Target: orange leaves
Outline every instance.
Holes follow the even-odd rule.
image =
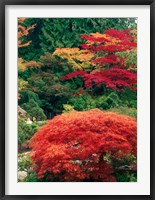
[[[105,45],[106,45],[110,44],[109,45],[113,43],[114,45],[114,43],[116,44],[120,42],[121,40],[117,38],[111,36],[105,33],[103,34],[97,32],[95,33],[91,33],[90,36],[88,36],[84,34],[81,35],[81,36],[85,41],[86,39],[88,43],[92,44],[97,42],[99,43],[103,43],[104,41]]]
[[[23,58],[18,58],[18,70],[20,71],[24,71],[30,67],[31,68],[40,68],[42,65],[42,63],[34,61],[28,61],[28,62],[22,59]]]
[[[97,109],[86,111],[82,112],[74,111],[57,116],[51,120],[36,133],[31,140],[31,145],[33,148],[31,152],[33,162],[36,164],[37,168],[38,177],[43,177],[48,172],[51,178],[54,176],[58,176],[61,181],[82,181],[85,179],[91,179],[99,181],[115,181],[115,177],[113,175],[113,167],[111,163],[107,163],[103,158],[105,153],[108,153],[116,159],[120,156],[126,156],[126,154],[132,154],[136,155],[136,145],[137,141],[136,132],[136,122],[134,118],[114,113],[103,112]]]
[[[35,28],[35,25],[34,25],[27,27],[26,27],[22,25],[23,23],[26,19],[27,18],[18,18],[18,47],[22,47],[29,46],[29,43],[30,45],[31,41],[29,41],[25,43],[23,43],[23,37],[27,36],[28,35],[30,30]]]
[[[27,18],[21,17],[19,18],[18,19],[18,23],[23,23],[26,19]]]

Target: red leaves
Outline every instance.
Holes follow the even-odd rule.
[[[109,35],[110,36],[117,38],[121,40],[132,40],[135,38],[130,34],[130,30],[124,30],[120,31],[112,28],[110,29],[105,31],[104,33]]]
[[[137,43],[135,41],[135,36],[132,35],[130,30],[125,30],[121,31],[117,30],[111,28],[111,29],[105,31],[104,34],[99,34],[99,33],[87,35],[83,34],[81,35],[82,39],[86,40],[87,44],[81,44],[82,48],[91,50],[97,52],[102,51],[113,52],[124,51],[132,49],[137,47]]]
[[[77,76],[83,76],[87,74],[87,72],[83,70],[77,71],[79,70],[75,71],[71,73],[61,77],[61,79],[63,79],[67,80],[71,78],[73,78]]]
[[[136,146],[137,142],[136,131],[136,122],[134,118],[122,115],[111,113],[107,113],[96,109],[94,110],[79,112],[75,111],[57,116],[51,120],[36,133],[31,140],[32,152],[31,150],[32,159],[36,166],[36,171],[39,178],[43,177],[48,173],[47,180],[57,176],[62,181],[82,181],[86,180],[101,181],[116,181],[114,175],[114,170],[111,162],[106,161],[105,154],[109,154],[114,159],[125,156],[128,154],[132,154],[136,155]],[[125,60],[115,54],[116,52],[136,49],[136,44],[134,36],[130,34],[130,30],[122,31],[111,29],[102,34],[98,33],[87,35],[81,35],[82,38],[86,40],[86,44],[80,45],[84,48],[93,51],[93,57],[91,61],[95,65],[96,71],[91,65],[87,71],[81,70],[77,70],[62,77],[60,79],[68,80],[72,78],[81,77],[84,82],[85,88],[92,88],[94,84],[98,86],[103,84],[108,88],[115,90],[123,91],[125,87],[135,90],[137,81],[137,75],[123,68],[121,63]],[[84,93],[83,88],[80,88],[76,94],[74,94],[75,97]],[[99,70],[97,68],[100,64]],[[100,54],[95,52],[101,52]],[[99,55],[103,57],[98,57]]]
[[[80,95],[81,94],[88,94],[82,89],[84,88],[79,88],[77,93],[73,94],[73,97],[76,97]]]
[[[105,84],[107,88],[111,88],[115,90],[121,90],[125,87],[127,87],[131,89],[131,90],[135,90],[136,88],[135,86],[137,82],[136,78],[136,74],[124,69],[120,69],[116,67],[113,67],[113,68],[106,70],[100,70],[90,73],[90,74],[84,71],[75,71],[61,78],[67,80],[75,77],[80,76],[84,79],[84,83],[86,88],[91,88],[95,82],[99,87],[101,83]]]
[[[135,44],[129,43],[125,43],[121,42],[123,43],[116,44],[118,45],[112,44],[108,46],[101,45],[96,47],[95,50],[96,52],[105,51],[110,52],[108,53],[119,52],[129,50],[133,48],[130,44],[132,44],[135,48]],[[91,49],[93,48],[88,48]]]
[[[81,38],[88,41],[93,42],[109,42],[109,40],[103,37],[97,37],[97,38],[93,36],[90,36],[85,34],[81,34]]]
[[[107,64],[115,64],[119,62],[118,58],[117,60],[118,57],[114,55],[110,55],[108,56],[107,56],[99,58],[96,59],[91,61],[92,62],[101,63],[102,65]]]
[[[120,56],[115,54],[116,52],[120,52],[138,48],[137,47],[137,44],[135,38],[135,37],[130,30],[124,30],[122,31],[111,29],[104,31],[104,34],[97,33],[93,33],[89,35],[83,34],[81,36],[85,41],[86,39],[86,44],[81,44],[82,48],[89,50],[93,52],[94,52],[94,59],[90,61],[100,70],[93,71],[93,67],[89,73],[83,70],[78,70],[64,76],[61,78],[67,80],[79,76],[83,78],[84,82],[85,88],[92,88],[95,83],[99,88],[102,83],[105,84],[106,88],[111,88],[115,90],[124,91],[124,87],[128,87],[132,90],[136,90],[137,78],[137,74],[129,71],[125,69],[125,58],[121,58]],[[102,57],[98,57],[98,56],[97,52],[101,52]],[[105,66],[109,69],[106,69],[106,70],[100,67],[105,67]],[[96,51],[96,55],[95,57],[95,53]]]
[[[84,49],[95,51],[95,47],[90,45],[84,44],[79,45]]]
[[[60,181],[82,181],[86,179],[100,181],[115,181],[115,177],[113,175],[113,169],[112,165],[104,160],[104,153],[108,153],[115,157],[124,156],[129,153],[136,155],[136,122],[134,118],[113,113],[103,112],[97,109],[81,112],[74,111],[57,116],[53,119],[49,121],[47,125],[43,126],[32,138],[30,143],[33,148],[31,152],[33,162],[37,165],[35,169],[39,178],[41,178],[48,174],[48,179],[55,177],[59,177]]]

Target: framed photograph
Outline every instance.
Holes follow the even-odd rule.
[[[0,115],[1,130],[0,135],[1,148],[0,161],[0,199],[7,199],[60,198],[92,198],[114,199],[118,198],[131,199],[154,199],[154,124],[154,64],[154,41],[155,30],[154,22],[155,2],[147,0],[114,1],[110,0],[84,1],[73,2],[69,1],[54,1],[28,0],[20,1],[16,0],[6,1],[0,0],[1,18],[1,33],[0,37],[1,53],[0,79],[1,83],[0,93],[1,99],[0,106],[1,110]]]

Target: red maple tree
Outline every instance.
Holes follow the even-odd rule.
[[[84,79],[84,83],[86,88],[92,88],[95,83],[98,87],[99,86],[103,83],[105,84],[106,88],[111,88],[115,90],[123,91],[125,86],[131,89],[132,90],[136,90],[136,84],[137,82],[135,73],[132,73],[125,69],[121,69],[116,67],[106,70],[97,70],[90,73],[88,73],[85,71],[75,71],[66,75],[67,76],[62,76],[62,79],[68,80],[75,77],[79,76],[83,78]]]
[[[124,157],[128,154],[132,154],[136,155],[136,121],[134,118],[114,113],[104,112],[97,109],[82,112],[74,111],[57,116],[42,127],[39,130],[31,139],[30,144],[32,147],[31,156],[32,154],[32,160],[35,165],[34,169],[35,169],[39,178],[45,177],[50,180],[55,177],[58,177],[60,181],[82,181],[87,180],[111,182],[116,180],[112,163],[108,162],[104,159],[106,153],[116,159],[120,157]]]
[[[110,28],[112,29],[107,30],[102,34],[98,33],[94,33],[89,35],[83,34],[81,34],[82,39],[86,40],[86,44],[83,44],[81,45],[83,49],[87,49],[91,50],[95,52],[99,52],[103,51],[105,53],[114,53],[119,51],[123,51],[130,50],[134,48],[137,48],[137,44],[136,40],[135,35],[132,34],[132,31],[128,30],[123,30],[121,31],[117,30]]]
[[[88,72],[83,70],[77,70],[68,74],[61,78],[67,80],[79,76],[83,77],[85,88],[92,88],[96,84],[99,88],[102,83],[108,88],[112,88],[114,90],[124,91],[124,87],[130,88],[132,90],[136,90],[137,78],[137,74],[125,69],[125,64],[124,59],[117,54],[116,53],[125,51],[135,49],[137,48],[136,35],[132,33],[134,32],[129,30],[125,30],[121,31],[113,29],[108,29],[103,34],[97,33],[93,33],[89,35],[83,34],[81,36],[85,41],[86,39],[86,44],[81,44],[82,48],[94,53],[94,57],[91,61],[91,63],[96,64],[95,67],[90,66],[91,71]],[[97,54],[100,53],[100,56]]]

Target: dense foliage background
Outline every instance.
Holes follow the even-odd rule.
[[[40,126],[47,123],[47,120],[63,113],[71,113],[75,111],[87,111],[93,109],[99,109],[104,112],[106,111],[131,116],[135,121],[137,110],[137,90],[136,86],[137,82],[137,43],[136,18],[19,18],[18,23],[18,97],[19,106],[18,135],[19,152],[25,151],[24,148],[29,149],[29,141]],[[21,171],[26,168],[28,175],[25,181],[45,181],[44,177],[38,178],[30,166],[32,161],[27,156],[21,159],[22,156],[20,155],[19,167]],[[122,173],[118,169],[113,180],[120,181],[136,181],[136,176],[135,170],[127,170]],[[124,161],[124,163],[132,164],[136,162],[136,154],[129,150],[128,155],[128,161]],[[53,180],[59,180],[60,178],[54,176]],[[105,158],[110,159],[108,152]],[[112,163],[118,167],[118,162]],[[67,176],[68,180],[72,179]]]

